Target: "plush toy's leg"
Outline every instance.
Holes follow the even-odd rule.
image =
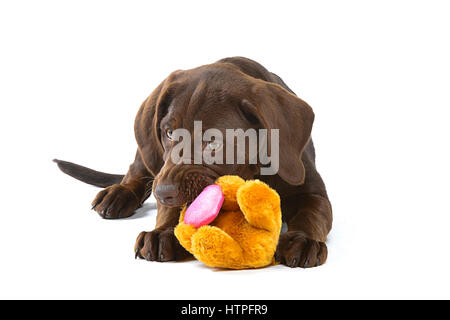
[[[263,182],[256,180],[251,181],[247,181],[244,185],[240,187],[237,193],[237,200],[241,210],[243,213],[247,221],[253,226],[264,229],[271,232],[279,232],[281,228],[281,217],[280,198],[276,192]]]
[[[246,267],[242,265],[243,257],[243,253],[242,249],[238,243],[226,233],[223,230],[213,226],[203,226],[192,236],[191,240],[192,246],[191,248],[194,255],[198,260],[212,267],[219,267],[237,269]]]

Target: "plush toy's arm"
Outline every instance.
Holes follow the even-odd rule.
[[[240,187],[245,184],[245,180],[237,176],[233,176],[227,175],[228,176],[223,176],[217,179],[215,183],[221,187],[223,193],[224,199],[222,206],[222,210],[230,211],[239,210],[239,206],[237,202],[237,192]]]
[[[279,232],[281,228],[281,211],[280,198],[277,192],[272,189],[266,184],[258,180],[251,180],[253,181],[248,181],[237,190],[237,200],[241,210],[249,223],[255,227],[263,229],[272,232]]]
[[[186,209],[185,207],[181,212],[180,214],[179,223],[174,230],[174,233],[177,238],[182,246],[188,251],[192,253],[192,245],[191,241],[192,235],[196,233],[198,229],[191,225],[188,225],[184,223],[184,217]]]

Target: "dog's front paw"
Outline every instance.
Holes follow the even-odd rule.
[[[109,219],[114,219],[125,218],[130,216],[134,214],[135,210],[140,206],[140,202],[138,198],[134,192],[123,185],[116,184],[106,188],[98,193],[96,197],[92,203],[92,209],[96,211],[102,218]]]
[[[325,263],[327,256],[327,247],[325,243],[317,241],[307,238],[303,232],[299,231],[292,231],[284,233],[280,236],[275,258],[279,262],[290,267],[298,267],[307,268],[319,266]]]
[[[185,250],[180,244],[176,237],[175,237],[173,228],[168,229],[156,229],[150,232],[141,232],[136,240],[135,249],[135,256],[148,261],[154,261],[163,262],[177,260],[182,260],[190,256],[190,253]]]

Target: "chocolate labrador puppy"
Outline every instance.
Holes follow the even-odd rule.
[[[69,162],[55,160],[62,171],[84,182],[104,188],[94,199],[92,208],[105,220],[130,217],[153,192],[157,201],[156,227],[153,231],[140,233],[135,244],[136,257],[159,262],[184,259],[190,255],[178,242],[173,231],[178,222],[181,207],[195,198],[205,186],[211,184],[221,175],[238,175],[245,179],[260,179],[279,192],[281,199],[283,221],[288,229],[281,234],[275,258],[281,263],[291,267],[313,267],[325,263],[327,256],[326,238],[332,226],[332,211],[324,184],[315,166],[315,153],[313,143],[310,137],[314,118],[313,110],[289,89],[282,79],[256,62],[242,57],[224,58],[215,63],[188,70],[181,70],[171,73],[151,94],[140,107],[135,122],[135,131],[138,147],[135,159],[125,176],[101,173]],[[203,128],[236,129],[279,129],[279,171],[272,175],[260,175],[261,164],[196,164],[174,163],[170,156],[175,144],[172,136],[175,129],[183,128],[193,132],[194,121],[202,121]]]

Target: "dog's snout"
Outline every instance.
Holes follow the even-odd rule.
[[[156,198],[159,200],[161,204],[169,206],[174,206],[181,205],[179,197],[179,190],[177,186],[173,184],[158,184],[155,188],[154,193]]]

